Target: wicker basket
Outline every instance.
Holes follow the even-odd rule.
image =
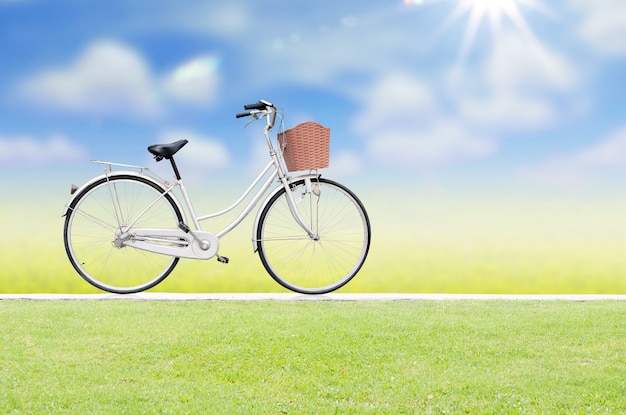
[[[295,171],[312,170],[329,167],[330,129],[314,122],[305,122],[278,134],[278,139],[288,171],[292,172]]]

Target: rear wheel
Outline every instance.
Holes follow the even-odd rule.
[[[306,294],[321,294],[333,291],[343,286],[353,278],[363,265],[369,249],[371,232],[368,215],[359,199],[346,187],[330,180],[321,178],[312,180],[308,186],[304,179],[296,181],[289,186],[299,213],[305,224],[319,235],[319,240],[312,239],[295,221],[289,208],[286,191],[282,189],[272,197],[264,207],[260,217],[257,233],[257,246],[260,258],[266,270],[279,284],[293,291]]]
[[[128,233],[132,226],[144,228],[175,228],[184,220],[180,210],[169,194],[161,197],[164,190],[155,183],[143,177],[130,175],[117,175],[103,178],[93,183],[74,198],[69,207],[64,226],[64,241],[67,254],[75,270],[88,282],[96,287],[109,292],[122,294],[139,292],[155,286],[168,276],[176,265],[179,259],[124,246],[123,235]]]

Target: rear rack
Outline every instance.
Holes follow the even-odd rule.
[[[103,166],[105,176],[109,174],[108,173],[113,171],[113,166],[119,167],[128,168],[136,170],[141,174],[145,174],[153,178],[166,185],[166,186],[170,186],[169,182],[158,175],[148,167],[121,163],[112,162],[97,160],[90,160],[90,162],[98,165]]]
[[[146,167],[120,163],[104,161],[96,160],[91,160],[89,161],[95,164],[102,165],[105,167],[105,170],[112,171],[112,166],[116,166],[130,168],[139,170],[140,173],[144,171],[149,171],[150,169]],[[107,168],[108,165],[108,170]]]

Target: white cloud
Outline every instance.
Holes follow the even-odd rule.
[[[426,83],[417,78],[404,75],[391,75],[382,79],[372,87],[363,99],[367,104],[363,112],[353,120],[353,129],[366,140],[366,144],[370,157],[379,164],[404,169],[428,168],[461,160],[481,158],[490,155],[495,151],[496,143],[492,140],[473,132],[457,119],[444,115],[433,93]]]
[[[177,155],[177,161],[180,165],[181,170],[186,167],[200,173],[218,169],[222,169],[230,166],[231,158],[228,149],[217,139],[199,134],[194,132],[182,130],[170,130],[161,134],[159,138],[160,142],[172,142],[183,139],[189,140],[189,142]]]
[[[362,133],[385,124],[392,128],[398,124],[415,123],[417,118],[431,118],[437,111],[437,104],[432,90],[425,82],[409,75],[403,74],[394,74],[382,78],[370,88],[362,98],[367,104],[364,112],[354,122],[355,128]]]
[[[332,23],[327,20],[318,26],[295,24],[291,21],[275,21],[273,26],[281,30],[272,31],[273,37],[257,43],[249,43],[252,47],[248,52],[251,64],[258,68],[273,68],[263,74],[264,82],[292,82],[319,87],[350,96],[359,93],[361,77],[356,75],[373,75],[377,76],[398,68],[421,64],[422,50],[426,47],[417,39],[411,39],[409,36],[416,35],[415,22],[407,22],[406,16],[401,20],[399,14],[381,11],[389,9],[385,7],[375,14],[351,14],[340,17]],[[338,4],[331,7],[334,10],[343,6]],[[327,13],[326,19],[330,19],[333,13]]]
[[[73,62],[65,67],[47,70],[31,79],[23,82],[20,88],[21,93],[30,100],[40,105],[83,113],[98,115],[123,114],[130,113],[134,115],[152,115],[160,111],[160,106],[148,66],[137,52],[120,43],[106,40],[93,43]]]
[[[184,63],[179,66],[164,78],[162,82],[162,88],[169,96],[176,100],[189,103],[202,105],[211,103],[214,99],[219,85],[219,76],[218,72],[219,60],[216,56],[202,56]]]
[[[623,0],[573,0],[571,3],[576,10],[580,11],[581,22],[578,28],[579,35],[593,47],[600,52],[607,55],[622,55],[626,54],[626,9]]]
[[[536,43],[528,41],[521,37],[510,34],[502,34],[497,40],[493,51],[487,60],[476,70],[452,80],[450,89],[457,92],[456,98],[461,114],[468,123],[492,128],[503,129],[536,128],[548,124],[557,117],[560,109],[556,102],[555,97],[572,95],[579,83],[579,76],[571,63],[564,57]]]
[[[161,2],[157,6],[153,0],[146,0],[142,6],[142,12],[146,14],[143,19],[135,19],[131,24],[135,26],[148,25],[151,31],[156,27],[172,28],[181,31],[222,36],[228,38],[237,37],[250,28],[252,19],[258,19],[259,15],[251,15],[251,5],[247,5],[240,1],[235,4],[231,2],[218,3],[214,2],[198,1],[187,2],[184,6],[175,2]],[[266,15],[261,18],[266,20]]]
[[[331,153],[329,165],[329,170],[333,177],[351,176],[363,172],[363,164],[359,155],[351,151],[344,150],[337,153],[336,155]]]
[[[0,136],[0,162],[4,164],[35,166],[59,163],[78,161],[84,161],[87,157],[87,150],[83,146],[73,143],[67,138],[61,135],[54,135],[46,139],[40,139],[28,136],[21,135],[19,136]]]
[[[626,171],[626,125],[609,135],[594,145],[571,154],[552,158],[539,165],[525,168],[522,173],[525,177],[545,183],[550,183],[560,185],[577,185],[587,180],[595,174],[616,169]]]
[[[182,129],[173,129],[162,132],[156,141],[163,143],[169,143],[184,139],[190,141],[176,154],[175,158],[178,169],[186,184],[191,185],[198,185],[203,183],[211,173],[217,170],[222,170],[231,167],[231,157],[227,148],[217,139],[191,131]],[[149,166],[152,171],[161,177],[173,179],[173,172],[169,162],[164,160],[156,164],[152,156],[146,156],[145,165]]]
[[[463,69],[458,67],[440,76],[423,77],[413,74],[386,72],[360,95],[354,95],[367,105],[352,121],[353,130],[366,140],[371,158],[388,166],[416,168],[440,165],[492,156],[510,131],[525,129],[537,130],[557,121],[560,117],[580,111],[580,92],[581,76],[567,57],[517,33],[502,31],[495,40],[493,49],[481,60]]]
[[[43,107],[97,116],[153,116],[163,113],[173,101],[197,105],[205,105],[212,102],[219,87],[218,58],[210,55],[202,56],[183,63],[159,80],[152,72],[150,67],[139,52],[124,44],[113,40],[100,40],[92,43],[71,63],[62,67],[46,70],[35,76],[22,82],[18,88],[18,92],[29,101]]]
[[[547,88],[553,90],[566,90],[574,86],[578,77],[574,70],[574,66],[562,56],[539,43],[512,33],[503,33],[495,40],[495,47],[485,66],[485,74],[490,84],[497,88],[506,89],[531,88]]]
[[[463,160],[484,158],[494,153],[496,148],[496,142],[479,136],[472,135],[469,130],[449,119],[441,119],[422,129],[411,130],[407,129],[391,129],[387,131],[380,130],[377,135],[369,140],[368,147],[370,155],[384,165],[407,169],[413,169],[428,168]]]
[[[214,4],[209,4],[204,14],[199,14],[189,15],[188,23],[194,27],[199,31],[208,31],[219,34],[230,36],[239,34],[247,29],[250,24],[250,20],[254,18],[249,15],[249,8],[243,6],[230,3],[225,3],[217,6]]]
[[[531,128],[549,123],[555,116],[554,106],[539,97],[529,97],[509,91],[495,91],[494,93],[484,98],[467,97],[459,101],[459,107],[463,117],[468,123],[495,128],[513,129],[526,128]]]

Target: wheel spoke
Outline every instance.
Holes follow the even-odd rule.
[[[116,238],[128,231],[127,226],[135,221],[136,225],[145,228],[174,228],[183,219],[180,211],[169,195],[161,197],[163,190],[153,182],[143,177],[130,175],[120,175],[101,179],[86,189],[74,199],[66,217],[64,235],[66,250],[73,266],[82,277],[94,286],[110,292],[121,293],[139,292],[154,286],[167,277],[177,263],[179,259],[131,248],[115,242]],[[151,203],[155,204],[145,213],[145,210]],[[143,211],[145,214],[137,220]]]
[[[329,180],[320,179],[319,183],[321,192],[319,197],[311,193],[303,193],[304,181],[298,182],[292,187],[298,210],[304,222],[319,234],[319,241],[312,240],[296,222],[290,212],[284,190],[277,193],[264,208],[261,215],[257,238],[258,250],[263,264],[272,277],[283,286],[294,291],[311,294],[330,292],[343,286],[358,272],[366,258],[370,241],[370,229],[368,217],[360,201],[345,187]]]

